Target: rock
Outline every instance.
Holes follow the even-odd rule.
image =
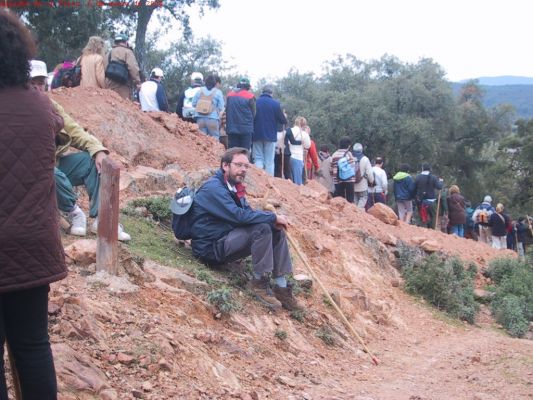
[[[400,286],[400,282],[399,279],[394,278],[392,279],[391,280],[391,286],[394,287],[398,287]]]
[[[307,275],[303,274],[297,274],[293,276],[293,278],[297,283],[300,287],[308,290],[312,288],[313,283],[312,278]]]
[[[171,365],[163,358],[161,358],[158,362],[159,369],[163,371],[171,371]]]
[[[441,248],[438,242],[433,240],[425,240],[427,241],[422,242],[420,246],[421,246],[423,250],[429,253],[431,253],[439,251]]]
[[[117,400],[119,399],[118,394],[115,389],[106,389],[99,393],[101,400]]]
[[[390,225],[398,225],[399,223],[398,218],[395,212],[391,208],[386,205],[382,203],[377,203],[366,212],[371,215],[383,222]]]
[[[475,290],[474,288],[474,298],[478,301],[485,303],[490,302],[494,294],[494,293],[480,288],[476,288]]]
[[[127,189],[134,192],[139,193],[154,191],[165,191],[170,187],[177,187],[179,184],[171,173],[153,168],[144,166],[137,166],[135,170],[126,172],[127,171],[121,171],[120,182],[120,191]]]
[[[292,379],[288,377],[280,375],[277,379],[278,382],[282,384],[293,388],[296,387],[297,383]]]
[[[144,399],[144,394],[143,392],[136,389],[133,389],[131,393],[132,393],[133,397],[139,399]]]
[[[96,251],[97,245],[96,240],[92,239],[81,239],[83,240],[78,240],[73,243],[65,248],[65,253],[68,259],[71,262],[77,265],[84,266],[88,266],[91,264],[96,262]]]
[[[117,356],[117,361],[122,364],[127,365],[131,365],[135,360],[135,358],[131,356],[124,353],[119,353]]]
[[[48,314],[51,315],[55,315],[59,314],[60,311],[62,306],[54,302],[50,301],[48,303]]]
[[[142,385],[142,390],[145,392],[151,392],[153,390],[153,386],[152,385],[149,381],[144,381]]]

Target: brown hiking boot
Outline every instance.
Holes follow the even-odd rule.
[[[276,298],[280,301],[282,305],[285,309],[290,311],[303,310],[303,307],[301,306],[293,295],[291,286],[289,286],[282,288],[278,286],[274,286],[273,291]]]
[[[278,299],[274,295],[270,286],[270,280],[266,275],[260,279],[253,278],[250,282],[248,286],[249,290],[252,291],[258,301],[264,305],[274,310],[281,309],[282,305]]]

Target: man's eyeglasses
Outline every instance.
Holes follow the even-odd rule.
[[[238,163],[232,162],[229,164],[232,164],[236,166],[237,168],[241,169],[243,168],[247,170],[249,169],[251,165],[247,163]]]

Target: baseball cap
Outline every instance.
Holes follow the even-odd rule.
[[[172,212],[175,214],[182,215],[186,213],[190,208],[192,206],[194,197],[195,191],[187,187],[183,187],[178,189],[175,194],[171,201],[170,207]]]
[[[39,77],[46,77],[48,76],[46,63],[44,61],[38,60],[31,60],[30,63],[30,78]]]
[[[239,79],[239,84],[250,85],[250,81],[248,77],[244,77],[244,76]]]
[[[490,195],[486,195],[483,200],[483,202],[492,203],[492,197]]]
[[[203,82],[203,74],[199,72],[193,72],[191,75],[191,82]]]
[[[159,77],[163,78],[164,77],[164,73],[163,73],[162,69],[155,67],[157,68],[153,68],[151,72],[151,76]]]
[[[125,34],[117,34],[114,39],[115,42],[127,42],[128,40],[128,36]]]

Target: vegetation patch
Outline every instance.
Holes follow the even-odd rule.
[[[441,259],[438,255],[433,254],[423,259],[418,261],[408,257],[407,259],[412,261],[402,265],[402,274],[405,280],[405,288],[408,292],[422,297],[433,305],[454,317],[473,323],[479,307],[474,298],[473,284],[477,269],[473,264],[466,269],[458,258]]]
[[[316,331],[315,335],[323,341],[326,345],[331,346],[335,345],[335,340],[333,332],[330,328],[326,326],[322,326]]]
[[[123,213],[130,215],[136,215],[135,208],[142,207],[146,208],[151,217],[156,221],[168,223],[172,220],[172,213],[169,206],[171,197],[167,196],[156,196],[152,197],[141,198],[135,199],[129,202],[127,207],[123,209]]]
[[[533,319],[533,271],[530,266],[524,261],[518,259],[504,258],[491,261],[486,273],[495,283],[490,289],[495,293],[491,303],[492,310],[497,322],[501,324],[511,336],[518,337],[523,337],[527,332],[529,328],[529,324]]]
[[[288,337],[288,335],[286,331],[282,330],[276,330],[275,333],[275,337],[281,341],[285,341]]]
[[[232,312],[240,310],[241,308],[240,304],[234,300],[231,289],[227,287],[221,287],[223,288],[216,289],[208,293],[207,298],[209,302],[217,308],[217,310],[224,314],[229,314]]]

